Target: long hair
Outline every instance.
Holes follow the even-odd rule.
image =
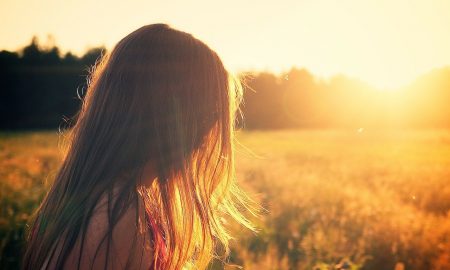
[[[172,28],[164,24],[154,24],[139,28],[121,40],[110,53],[104,55],[90,75],[88,89],[76,122],[70,133],[67,153],[51,188],[37,211],[31,227],[23,267],[27,269],[40,269],[45,266],[45,259],[57,255],[56,268],[61,268],[79,238],[84,239],[89,220],[100,197],[106,193],[111,199],[114,187],[119,191],[108,216],[108,232],[105,236],[105,241],[111,244],[112,230],[129,205],[141,196],[144,200],[152,236],[154,265],[166,269],[180,269],[189,265],[204,269],[220,249],[227,255],[230,236],[224,225],[228,217],[252,229],[250,222],[241,213],[248,197],[236,186],[233,148],[235,119],[242,93],[240,83],[228,73],[217,54],[202,42],[189,34]],[[157,176],[151,185],[146,187],[138,184],[145,166],[150,162],[154,165]],[[63,242],[60,252],[56,254],[55,242]]]

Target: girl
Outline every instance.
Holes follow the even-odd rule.
[[[225,218],[230,217],[249,228],[252,224],[237,210],[246,206],[247,198],[238,188],[234,180],[233,129],[235,116],[241,96],[241,85],[229,75],[217,54],[199,40],[190,35],[163,24],[143,26],[124,38],[98,62],[90,77],[88,90],[76,123],[71,131],[68,152],[51,188],[38,210],[31,228],[23,265],[24,269],[179,269],[193,267],[204,270],[218,250],[228,251],[229,235],[224,227]]]

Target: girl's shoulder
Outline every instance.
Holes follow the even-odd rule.
[[[113,227],[110,222],[107,196],[103,196],[99,201],[94,211],[89,223],[86,234],[86,240],[87,250],[90,255],[90,260],[94,262],[94,269],[99,269],[104,266],[105,260],[108,264],[108,269],[148,269],[152,261],[151,257],[152,253],[150,235],[148,231],[148,226],[146,226],[145,212],[143,206],[140,202],[134,203],[125,208],[125,212],[119,218]],[[112,240],[108,249],[108,234],[110,234]]]
[[[150,234],[146,225],[145,218],[145,213],[143,206],[140,202],[132,204],[125,208],[123,215],[121,215],[114,226],[110,224],[110,209],[108,206],[108,196],[105,194],[99,199],[89,220],[87,228],[84,234],[84,241],[82,244],[82,238],[83,232],[81,232],[74,247],[68,257],[64,265],[64,269],[77,269],[78,263],[80,264],[80,269],[150,269],[153,260]]]

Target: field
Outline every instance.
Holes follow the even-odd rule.
[[[234,227],[238,238],[233,244],[231,263],[242,265],[246,269],[393,269],[450,269],[450,131],[375,131],[359,129],[334,131],[242,131],[238,133],[237,166],[239,180],[264,208],[256,222],[260,230],[257,235]],[[23,242],[25,224],[51,182],[62,156],[61,139],[56,131],[25,133],[0,133],[0,269],[17,269]]]

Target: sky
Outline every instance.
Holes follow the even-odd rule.
[[[393,89],[412,82],[416,77],[437,68],[450,65],[450,0],[283,0],[273,1],[235,0],[223,1],[205,0],[165,1],[133,0],[108,1],[102,0],[0,0],[0,50],[16,51],[29,44],[32,36],[37,36],[42,43],[46,43],[48,35],[52,35],[57,46],[64,52],[71,51],[81,56],[88,48],[103,45],[110,49],[124,36],[143,25],[162,22],[192,34],[205,42],[219,54],[228,68],[235,72],[254,70],[277,72],[287,71],[294,66],[307,69],[318,77],[327,78],[338,73],[363,80],[376,87],[384,89]]]

